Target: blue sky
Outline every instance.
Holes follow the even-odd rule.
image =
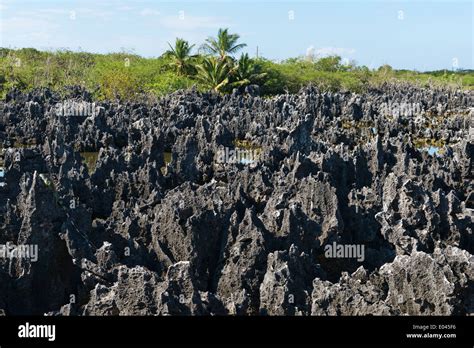
[[[389,64],[394,67],[420,70],[449,69],[455,67],[472,69],[474,65],[473,22],[474,13],[472,1],[370,1],[366,0],[346,1],[287,1],[245,0],[227,1],[221,0],[205,1],[99,0],[46,0],[42,1],[24,0],[0,0],[0,46],[13,48],[30,47],[41,49],[68,49],[102,53],[126,50],[148,57],[161,55],[167,48],[167,42],[173,42],[176,37],[181,37],[200,45],[208,36],[215,35],[219,27],[229,27],[230,31],[239,33],[243,42],[247,43],[246,51],[254,57],[258,45],[260,55],[275,60],[310,54],[317,56],[337,54],[346,59],[375,68],[383,64]]]

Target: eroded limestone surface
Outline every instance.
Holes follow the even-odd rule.
[[[101,315],[197,315],[254,314],[285,315],[445,315],[474,313],[473,134],[472,93],[388,85],[360,96],[347,93],[323,93],[310,86],[296,94],[262,99],[255,87],[229,95],[201,94],[192,90],[173,93],[153,105],[112,102],[93,102],[87,92],[77,88],[68,89],[62,97],[45,89],[26,94],[11,92],[0,106],[0,135],[3,145],[0,197],[0,244],[38,245],[38,259],[0,257],[0,309],[8,315],[22,314]],[[331,243],[363,245],[364,261],[353,258],[327,258],[323,248]],[[236,161],[216,160],[218,151],[224,149],[253,149],[259,157]],[[69,115],[56,112],[65,101],[68,106],[86,103],[81,112]]]

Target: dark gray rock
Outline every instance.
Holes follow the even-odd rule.
[[[321,92],[309,85],[298,93],[261,98],[257,86],[249,86],[225,96],[192,90],[175,92],[151,104],[140,103],[94,102],[88,92],[76,87],[66,88],[62,96],[46,89],[23,93],[13,90],[0,105],[1,166],[4,174],[0,179],[0,244],[34,245],[40,248],[36,262],[27,257],[0,257],[0,312],[5,314],[96,315],[329,315],[474,314],[473,256],[474,252],[474,196],[472,120],[472,92],[418,88],[414,86],[387,84],[363,94]],[[361,246],[364,255],[332,255],[325,252],[333,246]],[[246,153],[240,158],[224,157],[234,150]],[[73,106],[72,114],[59,113],[60,108]]]

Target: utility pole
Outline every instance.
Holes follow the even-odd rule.
[[[258,60],[259,56],[259,49],[257,44],[256,51],[256,57]]]

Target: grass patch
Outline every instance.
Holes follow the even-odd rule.
[[[88,170],[89,174],[91,174],[95,171],[96,167],[97,160],[98,158],[99,152],[80,152],[80,155],[86,166]]]
[[[163,157],[165,165],[166,166],[161,167],[160,170],[163,175],[166,175],[167,171],[167,166],[171,163],[172,159],[172,152],[165,151],[164,153],[163,151]]]
[[[423,138],[416,138],[412,140],[414,147],[418,149],[431,146],[440,148],[447,144],[446,143],[443,139]]]
[[[445,152],[444,146],[446,145],[446,141],[442,139],[424,138],[415,138],[412,142],[414,146],[417,150],[422,151],[428,152],[431,156],[436,155],[443,155]]]
[[[187,78],[175,76],[168,71],[169,60],[165,58],[143,58],[139,56],[127,53],[96,54],[81,52],[62,51],[50,52],[39,51],[35,49],[23,49],[15,50],[0,48],[0,96],[2,100],[11,88],[16,88],[23,91],[29,91],[35,88],[47,87],[62,94],[66,86],[77,85],[92,91],[95,99],[100,100],[109,99],[136,100],[140,95],[149,94],[160,96],[177,90],[177,89],[190,87],[192,83]]]
[[[194,86],[201,91],[207,90],[208,86],[195,74],[178,74],[173,67],[169,56],[165,55],[155,58],[144,58],[135,54],[123,53],[98,54],[66,51],[41,51],[31,48],[17,49],[0,48],[0,98],[4,99],[8,91],[14,87],[22,91],[29,91],[35,88],[47,87],[61,94],[66,93],[64,87],[74,85],[81,86],[93,93],[93,97],[98,100],[142,100],[150,97],[157,98],[180,89],[185,89]],[[387,65],[373,71],[364,66],[342,65],[340,57],[334,56],[310,61],[300,58],[291,58],[279,63],[263,58],[254,59],[249,57],[253,75],[261,77],[252,83],[259,83],[262,97],[288,93],[296,93],[301,87],[312,84],[325,91],[334,91],[345,90],[358,93],[365,92],[368,88],[390,82],[407,82],[424,87],[450,87],[474,90],[474,72],[470,70],[460,71],[447,71],[419,72],[407,70],[395,70]],[[195,62],[200,62],[204,57],[198,56]]]

